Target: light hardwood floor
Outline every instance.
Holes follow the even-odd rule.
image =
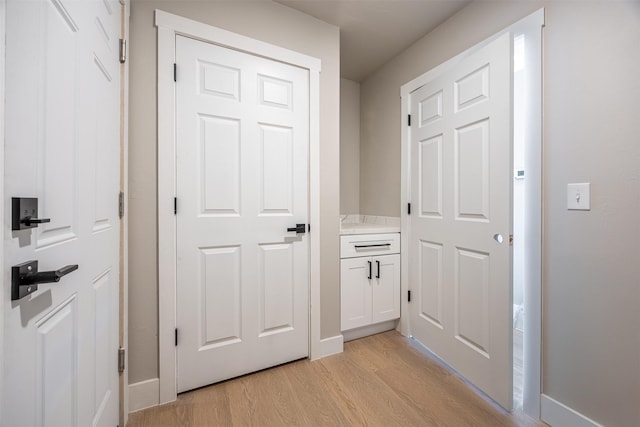
[[[128,427],[159,426],[340,426],[361,425],[384,426],[543,426],[524,416],[509,414],[479,394],[415,343],[396,332],[392,331],[345,343],[344,353],[313,362],[301,360],[179,395],[177,402],[148,409],[131,414]]]

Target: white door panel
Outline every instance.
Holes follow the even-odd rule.
[[[511,347],[510,343],[511,275],[509,236],[511,228],[511,96],[510,35],[506,34],[463,60],[456,66],[411,94],[411,113],[418,118],[410,128],[411,160],[411,199],[419,208],[411,218],[410,249],[410,286],[416,293],[415,303],[411,304],[411,331],[415,337],[504,407],[511,408]],[[497,233],[503,237],[503,243],[498,243],[494,237]]]
[[[178,77],[177,86],[177,264],[178,390],[184,391],[303,357],[308,356],[308,240],[306,235],[286,232],[297,223],[307,223],[308,195],[309,82],[307,70],[179,36],[176,43]]]
[[[8,0],[7,5],[6,49],[5,222],[5,308],[5,344],[3,422],[7,425],[85,426],[94,425],[112,426],[118,424],[118,386],[117,355],[118,341],[119,223],[117,206],[120,168],[120,73],[118,59],[118,38],[120,26],[120,4],[116,1],[24,1]],[[11,266],[37,259],[39,271],[49,271],[76,264],[80,267],[54,283],[39,284],[38,290],[18,300],[11,301]],[[11,197],[38,197],[38,216],[52,220],[32,229],[11,231]]]

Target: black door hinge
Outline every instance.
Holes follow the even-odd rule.
[[[123,39],[119,39],[119,62],[123,65],[126,61],[126,46],[127,42]]]
[[[118,212],[119,218],[123,218],[124,216],[124,205],[125,201],[124,200],[124,194],[125,193],[121,192],[119,194],[119,208]]]
[[[408,302],[411,302],[411,290],[408,290]]]
[[[118,371],[119,373],[123,373],[125,369],[125,349],[121,347],[118,350]]]
[[[408,203],[407,210],[407,214],[410,215],[411,215],[411,203]]]
[[[179,345],[178,344],[178,330],[179,329],[175,328],[175,346]]]
[[[173,65],[173,74],[174,82],[177,82],[177,65],[175,62]]]
[[[411,126],[411,115],[408,115],[408,126]]]
[[[174,215],[177,215],[177,197],[174,197]]]

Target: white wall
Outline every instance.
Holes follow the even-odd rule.
[[[543,217],[543,393],[597,422],[609,426],[640,426],[640,309],[640,263],[637,258],[640,238],[640,109],[637,102],[640,97],[640,1],[586,1],[479,1],[471,4],[420,40],[361,83],[361,213],[398,216],[400,208],[400,86],[543,6],[547,9],[544,34]],[[591,212],[566,211],[566,183],[591,181]]]
[[[157,265],[157,201],[156,68],[157,32],[154,26],[154,9],[159,9],[277,45],[321,59],[322,69],[320,76],[320,145],[321,259],[321,338],[331,337],[340,334],[339,277],[339,134],[339,34],[338,28],[284,6],[266,0],[206,1],[191,1],[135,0],[131,4],[130,73],[129,169],[129,352],[129,382],[134,383],[158,377],[158,288]]]
[[[340,78],[340,99],[340,214],[359,214],[360,178],[360,84],[347,79]]]

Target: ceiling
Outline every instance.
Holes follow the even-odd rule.
[[[472,0],[273,0],[279,3],[298,10],[326,22],[340,27],[340,43],[341,77],[360,82],[395,56],[468,4]]]

